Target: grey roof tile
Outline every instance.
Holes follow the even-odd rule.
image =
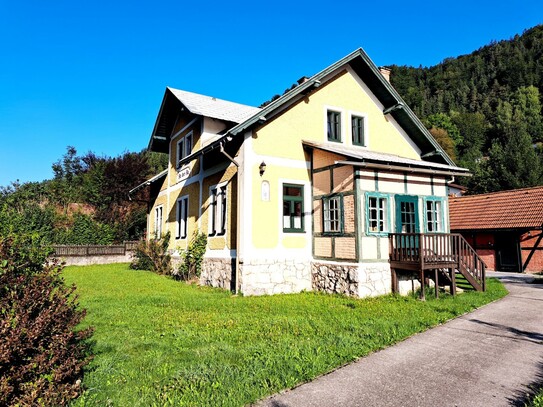
[[[176,89],[168,87],[169,89],[176,97],[191,113],[204,116],[236,123],[240,123],[258,113],[261,109],[254,107],[224,100],[213,97]]]

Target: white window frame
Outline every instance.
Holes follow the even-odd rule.
[[[193,132],[191,131],[181,138],[177,143],[176,155],[177,163],[176,167],[178,168],[180,167],[179,162],[191,154],[193,145]]]
[[[209,222],[208,232],[209,236],[223,236],[226,234],[228,217],[227,190],[227,183],[221,183],[216,185],[211,186],[209,190],[210,203],[209,206]]]
[[[368,114],[364,113],[352,111],[349,114],[349,125],[350,131],[349,129],[350,141],[351,145],[358,147],[367,147],[369,142],[368,123]],[[363,144],[355,144],[353,141],[353,129],[352,122],[355,117],[363,119]]]
[[[324,120],[323,126],[324,134],[324,141],[331,143],[345,143],[345,134],[347,134],[345,128],[345,121],[346,113],[345,109],[333,106],[324,106],[324,114],[323,112]],[[339,122],[340,126],[339,133],[339,140],[330,140],[328,137],[328,113],[330,112],[338,113],[340,115]]]
[[[188,232],[188,223],[189,199],[188,194],[177,199],[176,220],[177,220],[176,227],[176,239],[186,239]]]
[[[366,231],[367,235],[376,236],[386,236],[390,231],[391,225],[390,218],[391,214],[390,207],[390,198],[387,194],[383,194],[378,192],[366,192]],[[377,226],[377,230],[372,230],[372,221],[376,222]],[[376,204],[375,208],[371,206],[371,201],[375,199]],[[376,216],[372,218],[372,212],[374,212]],[[381,231],[381,224],[383,229]]]
[[[155,220],[154,229],[155,239],[157,240],[161,238],[162,234],[163,210],[163,205],[158,205],[155,209]]]
[[[442,198],[434,197],[428,197],[424,199],[424,215],[425,229],[427,233],[445,233],[444,216],[444,201]],[[429,209],[427,208],[430,203],[431,208]]]

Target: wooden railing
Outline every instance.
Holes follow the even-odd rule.
[[[391,267],[406,268],[412,270],[420,270],[454,268],[464,276],[475,289],[485,291],[485,264],[475,251],[460,234],[436,233],[423,234],[419,233],[390,233],[389,237],[390,259]]]
[[[78,256],[82,257],[87,256],[116,255],[124,255],[129,251],[133,251],[139,242],[136,241],[127,241],[120,245],[53,245],[54,255],[59,257]]]

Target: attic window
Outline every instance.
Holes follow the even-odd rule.
[[[177,167],[179,167],[179,162],[183,159],[191,154],[192,150],[192,132],[190,132],[180,140],[178,141],[177,146],[177,163],[178,163]]]
[[[328,110],[327,113],[327,137],[329,141],[341,142],[341,113],[336,111]]]
[[[365,134],[365,122],[364,117],[356,116],[353,115],[351,118],[352,130],[352,145],[364,146],[366,145]]]

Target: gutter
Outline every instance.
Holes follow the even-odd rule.
[[[397,165],[383,164],[373,163],[369,162],[349,161],[335,161],[334,164],[345,165],[351,165],[357,167],[379,169],[394,171],[415,173],[419,173],[441,175],[448,175],[465,176],[470,177],[473,175],[468,172],[440,170],[412,167],[406,167]]]

